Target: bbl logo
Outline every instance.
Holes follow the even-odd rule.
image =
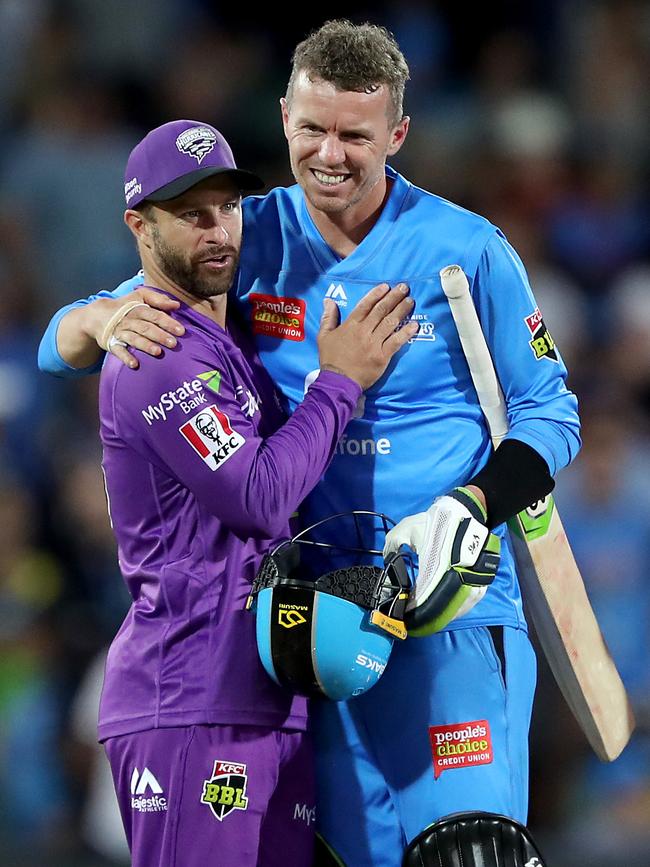
[[[216,819],[221,821],[234,810],[246,810],[248,805],[248,799],[245,795],[247,782],[246,765],[224,761],[216,760],[211,778],[204,781],[201,803],[208,805],[211,809]]]
[[[533,338],[528,342],[537,361],[546,358],[557,363],[558,357],[554,341],[545,325],[539,308],[536,308],[534,312],[525,318],[526,324]]]

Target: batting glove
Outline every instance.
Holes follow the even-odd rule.
[[[384,549],[384,557],[399,550],[402,545],[407,545],[418,554],[419,567],[418,576],[407,603],[405,623],[410,636],[426,636],[442,629],[453,619],[464,616],[482,599],[495,576],[500,562],[500,539],[489,531],[485,524],[487,516],[481,504],[471,492],[464,488],[456,488],[448,494],[436,499],[428,510],[405,518],[387,533]]]

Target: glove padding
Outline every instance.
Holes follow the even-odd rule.
[[[406,517],[387,533],[383,554],[385,558],[405,544],[417,552],[419,563],[418,576],[410,594],[406,609],[405,625],[410,636],[426,636],[442,629],[452,620],[466,614],[482,599],[495,576],[500,562],[500,539],[489,531],[485,524],[487,516],[481,504],[470,491],[464,488],[457,488],[448,494],[436,499],[427,511]]]

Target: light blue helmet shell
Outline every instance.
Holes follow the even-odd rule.
[[[247,607],[256,612],[256,633],[259,656],[265,670],[276,683],[297,694],[341,701],[363,694],[379,680],[388,663],[395,636],[405,639],[404,615],[409,592],[413,585],[412,560],[402,552],[383,557],[383,541],[394,521],[381,513],[361,510],[326,517],[279,544],[264,557],[252,586]]]
[[[393,639],[388,633],[370,622],[371,612],[352,602],[312,588],[279,585],[261,590],[257,597],[257,613],[256,626],[258,650],[263,667],[275,682],[303,695],[324,697],[334,701],[343,701],[362,694],[375,685],[385,670],[392,649]]]

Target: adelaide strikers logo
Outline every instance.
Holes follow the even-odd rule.
[[[200,164],[205,156],[213,150],[217,140],[217,136],[213,130],[204,126],[197,126],[189,129],[180,134],[176,140],[176,148],[182,153],[192,157]]]
[[[246,810],[248,805],[248,799],[245,794],[247,782],[246,765],[219,760],[215,760],[211,778],[204,781],[201,803],[209,806],[215,818],[221,822],[227,816],[235,810]]]

